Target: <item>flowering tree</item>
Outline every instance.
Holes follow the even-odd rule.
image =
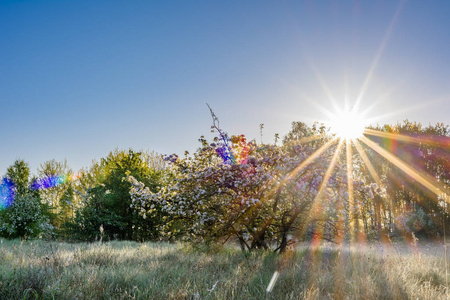
[[[32,194],[28,194],[23,196],[21,195],[15,197],[13,204],[3,211],[0,211],[0,236],[11,238],[24,238],[48,236],[52,234],[53,226],[51,226],[48,218],[44,215],[39,198]]]
[[[349,205],[345,193],[346,175],[345,164],[336,161],[335,168],[340,171],[325,179],[325,174],[333,157],[340,154],[336,146],[325,148],[324,143],[333,144],[323,126],[316,125],[312,128],[296,123],[293,129],[302,133],[290,133],[283,146],[269,145],[257,145],[253,142],[247,142],[243,135],[230,136],[220,129],[218,119],[211,109],[213,120],[212,130],[218,134],[211,144],[202,136],[199,140],[203,146],[190,157],[187,153],[183,159],[173,154],[166,159],[171,162],[171,177],[156,193],[151,191],[142,183],[130,176],[132,205],[145,217],[155,217],[163,211],[167,223],[161,229],[164,234],[170,237],[178,235],[193,241],[225,241],[233,237],[239,241],[243,249],[268,248],[272,246],[282,252],[288,244],[303,238],[308,232],[333,233],[344,231],[336,224],[350,221]],[[309,158],[319,150],[321,159],[313,160]],[[301,140],[308,135],[315,138]],[[363,183],[361,186],[360,192],[364,194]]]
[[[188,240],[216,242],[233,238],[239,241],[243,249],[271,248],[283,251],[287,245],[306,238],[314,240],[326,239],[337,243],[345,239],[376,239],[400,232],[403,236],[419,230],[433,232],[433,222],[446,224],[448,193],[449,173],[448,152],[444,146],[449,144],[447,127],[441,124],[424,128],[418,123],[406,122],[402,125],[377,128],[377,134],[363,137],[361,141],[340,139],[329,134],[324,125],[315,123],[311,128],[301,122],[295,122],[280,146],[247,141],[244,135],[230,136],[220,128],[218,119],[210,108],[213,122],[211,128],[217,135],[211,143],[201,136],[201,148],[190,157],[188,153],[183,157],[172,155],[166,158],[170,163],[170,173],[162,187],[155,192],[151,192],[142,182],[130,176],[132,205],[142,215],[151,219],[164,214],[165,223],[160,229],[167,237],[180,236]],[[415,169],[421,174],[414,177],[424,176],[443,191],[442,196],[424,188],[421,183],[410,179]],[[411,165],[409,173],[405,172],[406,168],[399,160],[404,160]],[[377,147],[387,150],[380,153]],[[384,155],[389,150],[392,155]]]

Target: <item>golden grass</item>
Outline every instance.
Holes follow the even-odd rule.
[[[404,244],[379,244],[335,246],[323,245],[314,249],[305,245],[281,256],[266,251],[245,253],[231,247],[213,252],[198,251],[181,244],[120,242],[76,244],[41,241],[11,241],[3,240],[0,246],[0,299],[7,299],[450,299],[448,279],[446,275],[443,244],[426,243],[414,247]],[[275,270],[280,274],[271,292],[265,292]]]

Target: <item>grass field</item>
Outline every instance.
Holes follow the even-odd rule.
[[[402,244],[385,245],[373,244],[340,247],[325,245],[313,249],[305,245],[280,257],[270,252],[242,253],[239,249],[229,248],[208,252],[195,250],[181,244],[120,242],[77,244],[41,241],[2,240],[0,246],[0,299],[450,299],[450,274],[446,269],[443,244],[423,244],[413,247]],[[266,291],[275,271],[280,273],[270,293]]]

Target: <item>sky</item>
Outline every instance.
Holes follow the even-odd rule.
[[[198,138],[203,135],[210,139],[211,116],[206,103],[210,105],[219,119],[221,128],[230,134],[245,134],[249,140],[261,141],[260,124],[264,124],[262,142],[273,143],[275,134],[286,135],[293,121],[302,121],[310,125],[315,121],[324,122],[329,117],[325,111],[332,112],[345,107],[363,112],[370,124],[394,124],[407,119],[425,124],[450,123],[450,1],[190,1],[98,1],[94,0],[82,1],[15,1],[1,0],[0,7],[0,177],[16,159],[26,160],[34,174],[41,163],[53,159],[60,161],[66,159],[74,171],[90,166],[93,159],[99,160],[115,148],[154,151],[163,154],[194,152],[199,145]]]

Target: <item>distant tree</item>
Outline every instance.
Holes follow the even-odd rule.
[[[305,123],[297,121],[293,121],[292,124],[291,130],[284,136],[283,141],[284,144],[298,140],[299,140],[310,135],[311,133],[311,128],[308,127]]]
[[[41,198],[43,203],[47,205],[51,213],[49,216],[52,225],[61,231],[64,222],[67,222],[72,217],[74,209],[77,205],[78,199],[73,191],[73,187],[75,183],[74,173],[68,165],[67,160],[60,162],[53,159],[40,164],[38,171],[38,176],[34,182],[40,181],[45,182],[45,180],[52,180],[56,183],[47,187],[42,187],[37,189]]]
[[[44,188],[39,191],[43,200],[48,203],[52,206],[57,207],[59,206],[59,202],[63,194],[70,184],[69,180],[65,179],[74,173],[73,172],[68,165],[67,160],[60,162],[53,159],[40,164],[38,171],[38,178],[41,179],[57,177],[61,177],[61,180],[58,180],[58,184],[48,188]]]
[[[450,142],[448,127],[441,123],[425,127],[419,122],[406,121],[393,125],[376,126],[372,129],[389,136],[369,136],[370,139],[405,163],[418,174],[428,180],[442,191],[442,197],[432,192],[399,168],[393,162],[383,158],[378,153],[365,146],[365,150],[383,183],[386,193],[381,202],[373,201],[368,207],[374,210],[373,216],[369,214],[369,220],[373,220],[379,231],[400,236],[413,234],[429,237],[435,237],[443,234],[442,230],[445,225],[449,231],[449,224],[445,221],[449,213],[446,199],[442,198],[449,194],[450,174],[450,152],[447,146]],[[414,220],[415,226],[411,226],[411,220]]]
[[[25,161],[21,160],[16,160],[13,165],[7,168],[6,177],[14,182],[15,190],[15,195],[18,197],[27,195],[29,191],[30,181],[30,170],[28,165]]]

